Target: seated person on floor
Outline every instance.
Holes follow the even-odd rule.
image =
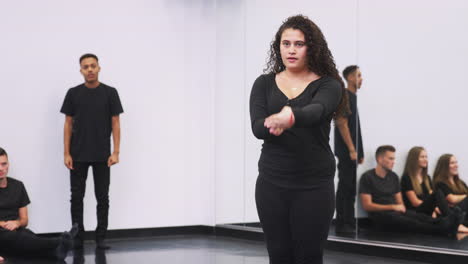
[[[414,211],[407,211],[402,199],[399,180],[398,176],[392,171],[395,160],[395,147],[387,145],[378,147],[376,154],[377,165],[375,169],[371,169],[362,175],[359,184],[359,191],[363,209],[368,212],[370,219],[378,226],[387,230],[408,231],[412,231],[430,234],[444,234],[455,235],[462,220],[463,214],[460,209],[450,211],[447,217],[432,218],[428,215]]]
[[[409,152],[406,161],[403,174],[401,178],[401,188],[404,203],[407,209],[413,210],[430,215],[434,218],[438,215],[447,216],[449,211],[448,204],[440,191],[434,192],[432,182],[430,177],[428,174],[428,158],[426,150],[422,147],[413,147]]]
[[[447,201],[450,207],[455,208],[460,208],[465,214],[468,213],[468,201],[467,197],[468,193],[468,188],[465,182],[460,179],[458,169],[458,164],[457,160],[455,156],[451,154],[443,154],[439,159],[437,163],[436,168],[434,172],[434,179],[435,189],[442,192],[444,197]],[[468,224],[468,219],[465,218],[463,223],[466,227]]]
[[[28,215],[27,206],[30,202],[27,192],[22,182],[13,178],[7,177],[9,165],[8,156],[4,149],[0,148],[0,250],[3,254],[24,256],[31,257],[51,257],[63,260],[66,256],[71,246],[73,236],[76,235],[77,226],[75,226],[68,232],[61,233],[61,236],[53,238],[46,238],[38,236],[26,227],[28,223]]]

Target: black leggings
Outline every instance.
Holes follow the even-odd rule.
[[[324,244],[327,238],[330,224],[334,210],[334,184],[332,180],[322,184],[315,189],[299,190],[295,190],[282,188],[265,181],[262,177],[258,177],[256,185],[256,191],[255,195],[258,214],[261,222],[265,237],[270,260],[270,264],[319,264],[323,263],[323,252]]]

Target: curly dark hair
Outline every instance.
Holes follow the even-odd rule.
[[[276,74],[285,70],[285,66],[282,60],[280,50],[280,45],[282,33],[287,29],[296,29],[301,31],[304,35],[307,48],[308,68],[311,71],[320,76],[329,76],[340,82],[342,89],[342,97],[335,113],[335,118],[341,116],[345,116],[350,113],[347,95],[343,82],[336,67],[335,62],[324,36],[319,27],[307,17],[303,15],[296,15],[288,18],[283,23],[278,30],[273,41],[271,42],[269,56],[264,73],[274,73]]]

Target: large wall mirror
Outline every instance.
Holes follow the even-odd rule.
[[[468,153],[463,137],[466,126],[463,118],[468,112],[464,107],[464,99],[466,82],[464,77],[467,67],[464,62],[468,57],[468,37],[461,33],[468,25],[468,19],[465,14],[468,9],[468,3],[461,1],[449,1],[443,3],[439,1],[387,1],[378,3],[360,0],[358,11],[358,63],[362,71],[364,82],[358,96],[358,101],[364,141],[365,162],[358,167],[358,179],[367,171],[377,166],[375,155],[376,150],[379,146],[389,144],[396,148],[393,170],[399,177],[401,184],[401,193],[404,199],[408,199],[407,210],[414,209],[409,198],[412,189],[416,193],[411,181],[402,178],[403,174],[426,174],[411,171],[415,168],[423,168],[427,166],[426,170],[432,181],[431,190],[435,194],[439,188],[435,185],[450,168],[445,169],[443,157],[440,162],[441,172],[437,178],[435,170],[440,157],[447,153],[454,155],[453,159],[458,160],[458,174],[461,180],[468,181],[467,172]],[[407,244],[420,247],[443,248],[449,250],[468,250],[467,233],[459,232],[451,236],[426,234],[431,232],[386,232],[383,227],[377,231],[369,225],[369,215],[363,208],[361,199],[357,199],[357,212],[360,228],[357,235],[358,239]],[[412,147],[423,147],[425,151],[418,151]],[[427,154],[427,162],[422,161],[424,154]],[[425,197],[423,188],[419,198]],[[418,152],[420,160],[413,158]],[[419,213],[423,209],[415,207]],[[464,209],[463,204],[457,204]]]
[[[355,213],[356,219],[355,232],[336,232],[334,220],[330,230],[330,239],[351,240],[402,245],[412,247],[436,248],[451,251],[468,250],[466,234],[460,233],[451,236],[432,233],[386,231],[376,227],[363,208],[359,193],[359,182],[363,173],[376,167],[375,151],[380,145],[393,145],[396,149],[393,170],[400,182],[409,150],[416,146],[423,146],[427,155],[428,173],[432,178],[439,157],[447,152],[453,154],[458,161],[458,174],[461,180],[468,181],[468,152],[462,136],[465,129],[464,115],[468,113],[464,106],[466,61],[468,60],[468,38],[462,33],[468,25],[468,3],[461,1],[390,1],[378,2],[367,0],[345,1],[297,1],[294,7],[285,6],[281,1],[237,1],[236,3],[218,0],[218,46],[217,103],[225,108],[237,110],[217,114],[216,121],[220,124],[230,124],[227,129],[217,125],[216,196],[216,224],[261,231],[254,199],[255,183],[258,172],[257,164],[262,143],[252,135],[248,111],[249,94],[254,81],[264,68],[270,43],[281,22],[289,16],[300,13],[306,15],[319,25],[327,40],[340,72],[350,65],[358,65],[364,82],[356,94],[362,133],[364,160],[357,167],[357,174]],[[329,142],[334,147],[333,127]]]

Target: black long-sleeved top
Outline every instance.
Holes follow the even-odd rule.
[[[335,171],[335,161],[333,153],[329,145],[330,125],[333,115],[341,99],[342,93],[342,86],[337,80],[326,76],[310,83],[300,95],[293,99],[289,100],[276,84],[274,73],[259,76],[253,86],[250,97],[250,112],[252,129],[255,136],[264,141],[259,162],[259,176],[278,186],[294,189],[308,189],[317,187],[321,183],[333,179]],[[264,122],[267,117],[280,111],[285,105],[289,105],[294,113],[295,123],[293,127],[284,131],[279,137],[269,133],[269,129],[264,126]]]

